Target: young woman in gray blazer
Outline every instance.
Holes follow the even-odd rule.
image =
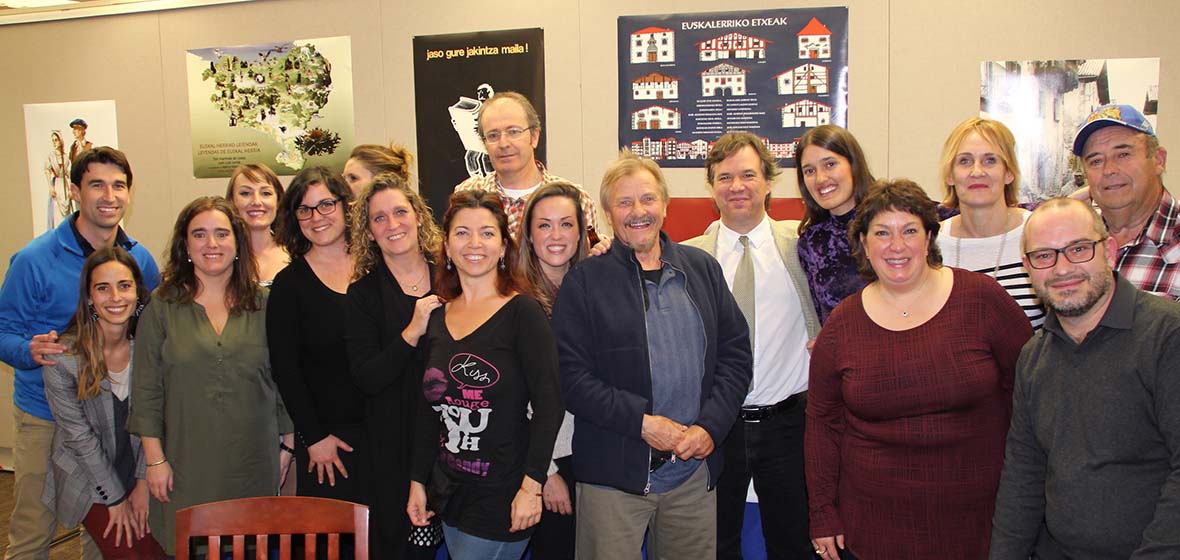
[[[70,528],[81,522],[106,558],[163,559],[164,552],[148,533],[147,518],[149,492],[144,477],[146,467],[140,440],[126,431],[133,337],[136,319],[150,295],[134,258],[118,246],[96,250],[85,261],[81,275],[79,304],[73,320],[62,338],[69,350],[52,358],[57,363],[43,368],[46,396],[56,421],[50,464],[51,476],[47,477],[43,499],[56,513],[59,523]]]

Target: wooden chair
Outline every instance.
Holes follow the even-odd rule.
[[[367,506],[339,500],[310,497],[280,496],[227,500],[185,508],[176,513],[176,560],[190,560],[190,537],[207,537],[209,550],[220,550],[223,537],[232,537],[233,560],[245,560],[247,536],[255,536],[257,560],[268,560],[268,536],[279,535],[279,559],[290,560],[292,551],[292,535],[304,535],[305,559],[316,559],[316,535],[327,535],[327,557],[331,560],[338,560],[340,556],[340,534],[355,534],[355,560],[368,560],[369,534],[369,511]],[[218,556],[210,555],[210,560],[217,560]]]

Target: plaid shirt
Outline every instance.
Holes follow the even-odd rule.
[[[1176,300],[1180,300],[1180,204],[1164,189],[1159,208],[1135,241],[1120,247],[1116,267],[1119,273],[1139,289]]]
[[[475,190],[497,192],[503,201],[508,219],[509,233],[515,238],[519,238],[518,231],[527,198],[513,198],[507,195],[499,182],[495,171],[483,177],[470,177],[455,187],[455,191]],[[537,166],[542,175],[542,184],[559,181],[569,182],[577,187],[581,193],[581,202],[592,243],[595,238],[594,233],[597,229],[596,212],[593,200],[590,196],[581,186],[555,175],[550,174],[538,160]]]

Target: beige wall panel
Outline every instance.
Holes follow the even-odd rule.
[[[891,0],[888,49],[890,72],[887,96],[889,100],[888,176],[913,178],[938,200],[946,193],[937,171],[942,144],[955,124],[979,112],[979,62],[987,60],[1052,60],[1082,58],[1160,58],[1160,107],[1159,134],[1162,145],[1180,146],[1180,66],[1175,54],[1180,53],[1180,12],[1172,0],[1147,0],[1123,5],[1096,0],[1042,1],[945,2],[932,0]],[[1180,192],[1174,184],[1169,190]]]

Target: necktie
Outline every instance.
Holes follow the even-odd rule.
[[[738,238],[743,251],[736,270],[733,287],[733,294],[739,307],[744,315],[749,328],[750,347],[754,348],[755,334],[755,307],[754,270],[748,236],[743,235]]]

